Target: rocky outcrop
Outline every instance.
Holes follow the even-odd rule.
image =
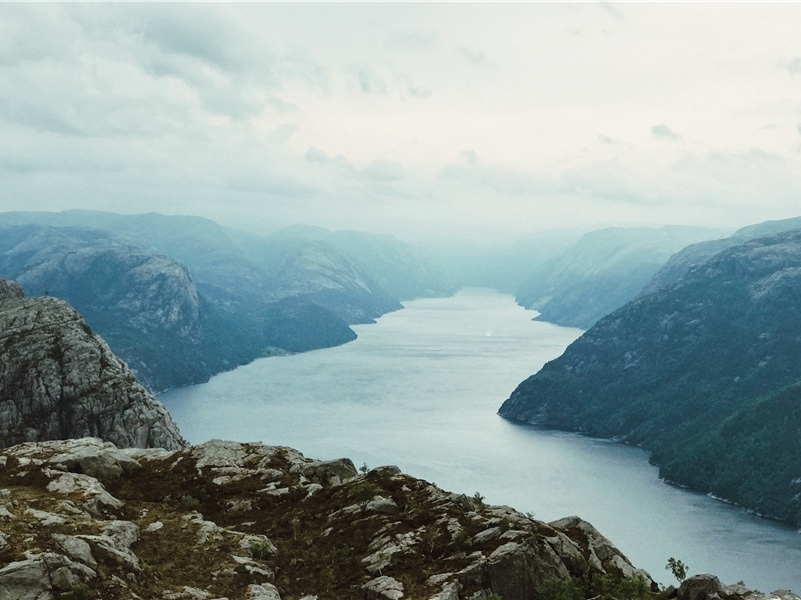
[[[126,365],[113,354],[105,342],[92,332],[80,315],[65,302],[55,298],[25,298],[16,284],[0,280],[0,430],[0,446],[8,446],[22,442],[90,436],[100,437],[121,446],[179,448],[184,442],[174,422],[164,407],[140,385]]]
[[[647,573],[638,570],[591,525],[575,517],[546,525],[508,507],[484,505],[480,498],[448,493],[425,481],[406,476],[394,467],[381,467],[360,475],[349,460],[314,461],[289,448],[215,441],[183,450],[119,449],[96,438],[23,444],[0,451],[0,496],[5,512],[0,514],[0,598],[51,598],[56,597],[250,599],[313,598],[398,600],[402,598],[453,600],[501,597],[505,600],[533,600],[546,582],[581,577],[601,577],[618,581],[638,580],[647,590],[654,585]]]
[[[793,230],[729,247],[687,272],[679,280],[640,297],[604,318],[566,349],[565,353],[518,386],[498,412],[508,419],[623,440],[651,451],[651,460],[659,466],[662,477],[736,503],[764,515],[801,525],[801,407],[801,230]]]
[[[679,588],[668,595],[669,598],[676,598],[680,600],[758,600],[762,599],[777,600],[795,600],[799,597],[790,590],[778,590],[766,595],[750,590],[739,584],[729,586],[722,584],[716,576],[708,574],[700,574],[688,578],[682,582]]]

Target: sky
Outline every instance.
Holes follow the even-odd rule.
[[[729,228],[801,214],[801,3],[339,3],[158,3],[0,4],[0,210],[62,210],[74,208],[133,213],[193,214],[254,231],[268,231],[296,223],[388,233],[407,239],[431,236],[507,239],[542,229],[612,225],[685,224]]]

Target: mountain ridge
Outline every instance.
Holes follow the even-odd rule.
[[[796,442],[801,426],[801,412],[796,408],[801,397],[801,303],[801,231],[793,230],[727,247],[706,262],[689,270],[680,280],[635,299],[598,322],[554,360],[519,385],[498,411],[501,416],[512,420],[618,439],[648,449],[663,478],[735,502],[758,513],[801,525],[801,446]],[[772,413],[770,406],[784,406],[783,413]]]

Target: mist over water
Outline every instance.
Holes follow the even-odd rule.
[[[452,298],[408,301],[405,310],[383,316],[377,324],[354,327],[360,338],[344,346],[285,357],[264,359],[213,378],[209,383],[172,390],[159,396],[192,444],[218,438],[291,446],[314,458],[351,457],[357,466],[395,464],[411,475],[432,481],[442,488],[471,495],[479,491],[489,503],[510,505],[546,521],[576,514],[591,522],[633,561],[665,584],[673,583],[664,568],[669,556],[680,558],[694,572],[712,572],[729,584],[743,579],[748,586],[766,591],[782,588],[801,590],[801,536],[792,528],[765,520],[706,496],[665,485],[643,451],[604,440],[510,424],[495,413],[517,384],[561,353],[581,331],[530,320],[535,314],[516,306],[511,296],[470,288]]]

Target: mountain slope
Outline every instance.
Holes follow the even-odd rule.
[[[662,287],[676,282],[690,270],[703,264],[720,252],[726,249],[753,239],[801,228],[801,217],[783,220],[769,221],[745,227],[738,230],[729,237],[701,242],[687,246],[672,256],[663,267],[653,277],[643,289],[643,293],[650,293]]]
[[[801,232],[797,230],[757,239],[724,250],[671,285],[640,297],[604,318],[569,347],[562,356],[522,383],[498,411],[505,418],[622,439],[652,451],[652,458],[666,478],[733,501],[762,513],[801,525],[801,413]]]
[[[272,233],[263,237],[246,234],[240,231],[228,231],[229,235],[251,260],[260,265],[274,278],[293,277],[292,272],[286,273],[287,258],[297,254],[303,248],[315,247],[326,250],[332,257],[344,257],[351,268],[358,271],[359,277],[370,282],[377,295],[387,295],[396,301],[429,296],[445,296],[453,294],[457,288],[431,257],[425,257],[413,247],[389,235],[379,235],[356,231],[330,231],[319,227],[293,226]]]
[[[276,302],[236,288],[225,296],[218,293],[212,302],[207,298],[208,286],[201,291],[185,266],[170,258],[122,241],[116,234],[93,228],[28,226],[0,227],[0,274],[16,279],[30,295],[50,295],[64,298],[80,311],[92,328],[102,335],[116,353],[128,363],[144,386],[154,391],[205,381],[212,375],[277,351],[300,351],[340,344],[355,339],[355,334],[343,322],[323,309],[298,299]],[[220,298],[235,298],[231,303]]]
[[[125,364],[115,356],[101,338],[93,334],[80,315],[65,302],[54,298],[25,298],[19,285],[0,279],[0,447],[30,441],[89,436],[97,436],[123,446],[179,448],[186,444],[166,409],[139,384]]]
[[[638,295],[645,284],[675,252],[690,244],[713,236],[714,232],[709,229],[673,226],[660,228],[607,228],[585,234],[577,242],[550,261],[538,267],[516,293],[516,300],[521,306],[541,312],[538,319],[562,325],[586,329],[602,317]]]

